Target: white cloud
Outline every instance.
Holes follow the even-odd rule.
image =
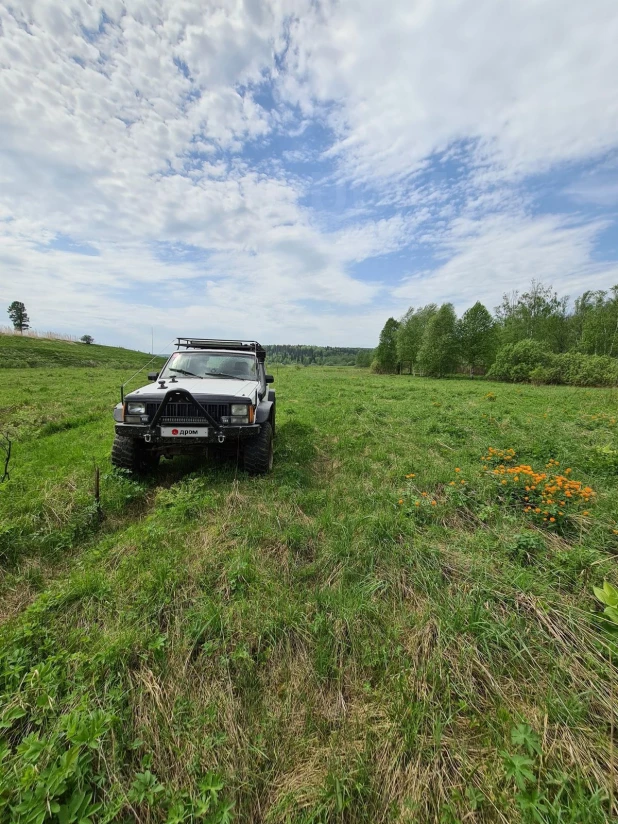
[[[387,11],[368,0],[341,3],[306,0],[151,0],[106,0],[101,6],[87,0],[24,0],[18,5],[0,1],[0,300],[26,299],[36,325],[74,329],[77,318],[101,330],[125,329],[127,314],[138,325],[158,324],[179,334],[181,323],[209,324],[215,334],[246,334],[241,325],[251,316],[265,340],[372,343],[385,317],[409,300],[487,300],[536,276],[573,291],[580,284],[608,285],[614,265],[593,263],[602,221],[531,215],[533,197],[511,183],[558,164],[594,159],[618,143],[618,9],[613,0],[591,0],[585,7],[551,0],[499,4],[485,0],[392,0]],[[396,268],[383,267],[379,256],[399,254],[406,272],[421,246],[439,258],[439,266],[393,288]],[[607,206],[613,202],[609,183],[567,185],[570,196]],[[355,266],[374,259],[374,275],[355,275]],[[99,252],[90,256],[60,250],[72,244]],[[363,182],[363,196],[350,192],[343,181]],[[307,168],[303,179],[285,165],[299,161]],[[446,152],[447,163],[431,163],[439,152]]]
[[[577,201],[596,204],[602,206],[615,206],[618,202],[618,177],[614,174],[611,179],[594,177],[588,179],[580,180],[567,187],[566,194]]]
[[[591,259],[596,238],[608,225],[605,221],[577,223],[552,216],[532,218],[511,213],[480,220],[460,219],[453,221],[443,245],[448,260],[431,272],[421,272],[405,279],[394,292],[394,296],[416,306],[432,302],[453,302],[460,311],[480,300],[492,309],[499,303],[503,294],[515,290],[523,291],[533,279],[557,286],[561,292],[576,296],[585,290],[607,286],[618,281],[618,264],[596,263]]]
[[[447,2],[392,0],[387,11],[370,0],[357,0],[351,3],[325,3],[295,23],[292,49],[288,51],[289,74],[281,80],[287,96],[309,109],[313,100],[338,104],[329,117],[340,139],[334,149],[341,157],[347,174],[362,180],[409,173],[423,163],[432,152],[443,151],[455,140],[479,140],[477,160],[489,160],[509,176],[543,169],[560,162],[587,158],[615,146],[618,124],[618,7],[613,0],[592,0],[584,5],[553,0],[497,3],[492,0],[451,0]]]
[[[379,307],[345,312],[328,305],[321,314],[305,309],[302,300],[312,300],[313,291],[303,287],[302,277],[295,285],[291,278],[298,270],[292,265],[272,278],[265,277],[268,260],[259,264],[256,256],[246,260],[240,272],[233,272],[233,264],[243,260],[221,255],[213,262],[213,269],[221,274],[204,279],[192,263],[164,263],[141,245],[105,249],[100,257],[55,250],[46,252],[17,238],[12,244],[5,236],[0,246],[0,270],[10,266],[20,273],[19,284],[2,284],[2,299],[8,300],[9,291],[18,288],[20,297],[27,304],[35,328],[73,331],[80,334],[87,332],[104,342],[120,341],[143,349],[149,343],[151,325],[155,328],[158,345],[163,351],[175,335],[188,334],[240,337],[254,336],[263,340],[310,342],[317,340],[330,345],[360,345],[376,336],[383,322],[384,310]],[[324,270],[319,276],[320,286],[328,299],[347,302],[346,290],[354,289],[354,283],[339,279],[336,271]],[[128,282],[125,276],[127,269],[137,275]]]

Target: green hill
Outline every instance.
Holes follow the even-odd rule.
[[[128,349],[94,344],[87,345],[79,342],[11,335],[0,335],[0,368],[67,367],[99,367],[123,369],[139,368],[149,361],[152,356],[146,353]],[[164,359],[157,359],[161,364]]]

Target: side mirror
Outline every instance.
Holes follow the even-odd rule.
[[[159,373],[160,372],[152,372],[148,373],[148,379],[150,382],[154,382],[158,379]]]
[[[265,380],[266,384],[269,384],[274,383],[274,376],[272,375],[266,374],[265,376]]]

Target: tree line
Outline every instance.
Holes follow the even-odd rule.
[[[355,347],[338,347],[303,345],[265,345],[268,361],[281,364],[297,364],[306,366],[315,365],[344,366],[353,366],[357,364],[357,360],[360,355],[361,365],[370,366],[372,358],[372,350]]]
[[[534,281],[526,292],[506,294],[493,314],[479,300],[458,319],[452,303],[437,304],[433,303],[417,308],[412,307],[399,319],[389,318],[384,325],[371,364],[373,371],[380,373],[404,372],[439,377],[461,371],[509,380],[534,380],[559,383],[614,384],[618,381],[618,285],[608,290],[588,291],[576,299],[571,309],[568,297],[560,297],[553,287]]]

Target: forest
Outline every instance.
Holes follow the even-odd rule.
[[[498,380],[592,386],[612,386],[618,384],[618,285],[608,290],[586,291],[571,304],[568,296],[561,296],[551,287],[533,280],[527,292],[506,294],[493,314],[479,300],[458,318],[452,303],[437,304],[433,303],[417,308],[412,307],[398,320],[392,317],[386,321],[371,362],[371,369],[377,373],[407,373],[441,378],[457,372],[484,375]]]
[[[267,358],[271,363],[286,364],[337,366],[350,366],[357,365],[370,366],[372,358],[372,350],[353,347],[338,347],[303,345],[266,345]],[[357,363],[359,357],[362,363]]]

